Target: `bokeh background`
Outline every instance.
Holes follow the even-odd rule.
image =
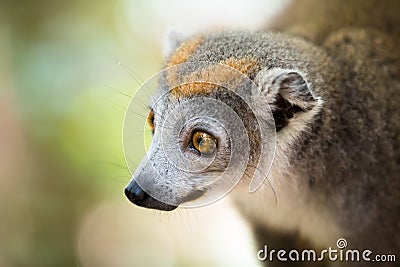
[[[162,65],[162,48],[167,30],[173,29],[188,34],[204,31],[229,28],[257,29],[265,26],[268,21],[287,1],[270,0],[232,1],[213,0],[193,1],[175,0],[171,1],[153,0],[68,0],[28,0],[24,1],[0,0],[0,267],[14,267],[81,266],[85,267],[194,266],[258,266],[255,247],[248,227],[226,198],[210,206],[191,210],[182,209],[169,213],[150,211],[133,206],[124,198],[123,189],[130,179],[130,173],[125,164],[122,148],[122,125],[126,106],[140,83],[159,70]]]

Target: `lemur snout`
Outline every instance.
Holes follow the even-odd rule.
[[[125,188],[125,194],[129,201],[138,206],[154,209],[162,210],[166,211],[170,211],[178,207],[176,206],[170,205],[162,202],[152,197],[148,194],[139,186],[135,180],[132,180],[129,185]]]
[[[132,203],[137,204],[145,200],[149,195],[133,180],[125,189],[125,194],[126,196]]]

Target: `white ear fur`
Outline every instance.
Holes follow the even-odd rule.
[[[295,70],[276,68],[272,69],[263,69],[256,75],[255,82],[261,91],[267,98],[273,102],[275,98],[278,94],[288,102],[305,110],[308,110],[315,106],[320,99],[314,95],[310,89],[310,85],[306,81],[303,74]]]
[[[255,82],[266,99],[270,107],[274,117],[277,131],[284,129],[282,132],[289,133],[292,137],[297,135],[300,132],[306,129],[308,124],[319,111],[322,107],[324,101],[319,97],[315,96],[311,90],[310,84],[306,82],[304,75],[299,72],[300,71],[278,68],[272,69],[263,69],[255,77]]]
[[[165,40],[164,38],[163,49],[163,53],[164,57],[168,57],[172,55],[175,50],[180,46],[187,37],[185,34],[179,32],[174,29],[169,29],[167,32]]]

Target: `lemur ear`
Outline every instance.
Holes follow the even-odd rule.
[[[294,70],[275,68],[273,69],[264,69],[259,72],[255,78],[255,82],[266,98],[271,108],[274,117],[277,130],[279,130],[289,123],[289,122],[297,113],[309,111],[323,102],[319,98],[314,96],[310,89],[308,84],[302,74]]]
[[[164,57],[169,57],[184,41],[187,37],[185,34],[175,31],[177,30],[171,29],[167,31],[166,37],[164,41],[163,48],[163,53]]]

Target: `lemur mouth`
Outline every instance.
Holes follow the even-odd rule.
[[[134,204],[141,207],[166,211],[171,211],[177,208],[177,206],[170,205],[160,201],[152,197],[148,194],[133,180],[125,189],[125,194],[129,201]]]

